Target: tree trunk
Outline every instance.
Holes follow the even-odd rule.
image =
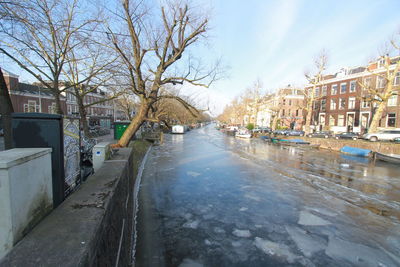
[[[83,132],[86,137],[91,137],[90,135],[88,123],[87,118],[87,113],[85,107],[83,103],[83,98],[81,97],[76,97],[78,106],[79,113],[81,120],[81,124],[83,128]]]
[[[145,120],[151,104],[147,102],[143,102],[140,106],[139,111],[136,116],[135,116],[117,144],[118,147],[126,147],[134,134],[135,134]]]
[[[61,97],[59,89],[59,84],[57,79],[55,79],[52,83],[52,91],[55,99],[56,109],[55,111],[57,115],[58,114],[63,115],[64,113],[61,107],[61,101],[60,99]]]
[[[280,114],[279,110],[275,116],[274,116],[271,127],[272,130],[275,131],[277,127],[277,123],[279,119],[279,112]]]
[[[386,105],[386,102],[384,101],[382,102],[380,102],[377,109],[376,110],[373,116],[370,126],[368,130],[368,132],[376,132],[379,122],[382,117],[382,115]]]
[[[312,110],[312,103],[311,101],[308,105],[307,103],[307,112],[305,124],[305,134],[309,134],[311,131],[310,124],[311,126]]]
[[[11,113],[14,112],[10,96],[1,68],[0,69],[0,114],[3,122],[4,136],[4,145],[6,150],[11,149],[12,147],[12,136],[11,117]]]

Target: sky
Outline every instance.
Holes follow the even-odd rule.
[[[300,86],[305,84],[304,72],[308,70],[312,71],[313,59],[324,49],[328,54],[328,67],[326,73],[334,73],[344,67],[352,67],[364,65],[370,60],[377,57],[387,41],[396,33],[400,31],[400,0],[334,0],[246,0],[208,0],[203,3],[211,7],[212,13],[211,23],[212,29],[210,44],[203,56],[209,59],[220,56],[228,67],[227,73],[228,77],[213,84],[207,92],[211,107],[214,114],[220,113],[225,105],[247,88],[252,86],[257,79],[261,80],[265,91],[272,92],[289,84]]]
[[[272,92],[289,84],[299,86],[303,86],[306,82],[304,75],[305,70],[312,70],[313,60],[322,49],[326,50],[328,57],[328,68],[326,73],[334,73],[344,67],[352,67],[364,65],[370,60],[377,57],[387,41],[396,33],[400,31],[400,0],[263,0],[197,0],[199,6],[209,13],[211,18],[210,22],[211,30],[205,47],[196,51],[197,55],[210,63],[217,58],[221,58],[226,70],[224,78],[214,83],[209,89],[199,88],[185,89],[191,94],[195,93],[197,100],[209,106],[212,115],[218,115],[229,102],[258,80],[262,82],[264,92]],[[15,66],[5,69],[20,75],[22,80],[33,80]],[[4,56],[0,56],[0,64],[4,65],[5,61]]]

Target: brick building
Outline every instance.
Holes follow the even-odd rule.
[[[371,62],[368,67],[360,67],[349,69],[344,69],[334,75],[326,75],[320,86],[316,87],[315,92],[316,99],[313,104],[313,109],[312,124],[316,130],[330,130],[336,132],[345,132],[350,131],[359,132],[363,132],[369,127],[376,105],[372,104],[368,99],[368,91],[364,88],[370,86],[380,89],[384,87],[383,79],[375,74],[385,72],[382,62]],[[400,113],[400,108],[397,95],[393,95],[389,100],[387,106],[380,122],[379,126],[383,128],[400,128],[400,122],[397,118]],[[396,89],[399,89],[400,81],[400,74],[398,74],[394,83]],[[392,64],[396,63],[398,58],[392,58]],[[310,90],[312,86],[308,86],[305,90]]]
[[[4,76],[8,89],[9,87],[10,96],[15,112],[34,112],[55,114],[55,105],[54,97],[51,91],[47,88],[42,87],[39,83],[30,84],[19,82],[19,77],[16,75],[6,71],[3,72]],[[99,125],[105,127],[110,127],[114,119],[115,106],[112,100],[95,104],[87,108],[87,118],[90,125]],[[66,115],[76,115],[79,113],[76,98],[68,88],[65,93],[61,94],[61,108]],[[95,103],[105,98],[106,94],[100,90],[96,90],[84,96],[84,104]]]
[[[290,86],[286,88],[280,89],[275,95],[273,99],[271,104],[272,108],[277,114],[279,116],[280,126],[298,130],[302,129],[304,121],[304,111],[303,111],[305,104],[304,100],[305,98],[304,93],[304,89],[295,88]]]
[[[19,82],[19,77],[16,75],[6,71],[4,71],[4,78],[9,89],[10,96],[13,106],[15,112],[34,112],[55,114],[55,101],[52,92],[48,88],[44,88],[40,86],[24,83]],[[61,96],[61,109],[66,113],[66,100],[64,96]]]

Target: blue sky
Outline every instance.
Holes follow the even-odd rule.
[[[210,89],[197,89],[199,99],[209,100],[213,115],[220,113],[226,104],[259,79],[263,82],[264,90],[273,91],[288,84],[301,86],[305,83],[304,71],[312,67],[313,58],[323,49],[327,51],[329,59],[327,72],[334,72],[343,67],[348,67],[364,65],[371,59],[379,55],[379,50],[388,39],[400,30],[400,0],[256,0],[195,0],[204,6],[204,10],[211,10],[211,37],[206,48],[196,51],[200,56],[211,62],[215,57],[221,57],[225,65],[229,66],[227,73],[228,77],[213,84]],[[8,65],[4,56],[0,56],[0,65],[7,65],[5,69],[21,75],[22,80],[34,81],[17,67]]]
[[[253,84],[255,80],[260,79],[268,91],[273,91],[288,84],[301,85],[305,84],[304,71],[312,67],[313,58],[323,49],[327,51],[329,59],[327,72],[334,72],[343,67],[351,67],[365,64],[371,59],[377,56],[384,43],[396,33],[400,31],[400,0],[366,0],[360,1],[350,0],[346,1],[342,0],[262,0],[229,0],[208,0],[207,4],[212,7],[212,18],[211,23],[213,28],[210,53],[205,57],[221,56],[230,68],[228,78],[214,84],[209,92],[215,103],[216,113],[220,112],[222,106]]]

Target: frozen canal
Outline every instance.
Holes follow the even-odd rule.
[[[222,134],[210,126],[181,135],[165,135],[165,144],[152,148],[145,166],[139,196],[138,243],[136,247],[136,266],[345,266],[400,266],[400,170],[398,166],[379,162],[375,163],[362,158],[344,156],[333,152],[283,147],[267,144],[259,140],[240,140]]]

